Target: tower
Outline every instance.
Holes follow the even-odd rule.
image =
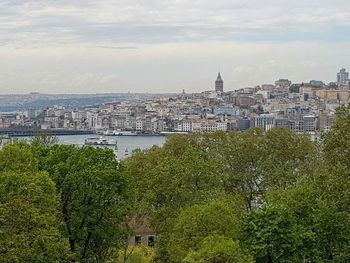
[[[337,81],[338,85],[342,85],[347,84],[347,83],[349,80],[349,73],[345,71],[347,70],[345,69],[343,67],[337,75]]]
[[[223,90],[223,85],[224,83],[221,76],[221,75],[219,71],[217,78],[215,82],[215,91],[217,92],[221,92],[222,94]]]

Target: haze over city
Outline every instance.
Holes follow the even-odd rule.
[[[314,79],[328,82],[335,81],[335,73],[342,67],[350,68],[350,52],[346,52],[350,41],[350,2],[346,0],[275,1],[248,0],[187,1],[181,0],[162,1],[158,0],[147,1],[125,0],[111,1],[67,1],[0,1],[0,94],[35,92],[50,93],[140,92],[160,93],[165,92],[180,92],[184,89],[189,92],[197,92],[212,89],[213,81],[220,69],[225,81],[225,90],[231,90],[266,83],[271,83],[280,78],[287,78],[297,83]]]

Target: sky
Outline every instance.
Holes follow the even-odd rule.
[[[0,94],[38,92],[49,93],[148,92],[152,93],[181,92],[183,88],[187,92],[198,92],[212,89],[219,70],[225,82],[224,89],[229,90],[271,83],[280,78],[287,78],[295,82],[306,82],[314,79],[328,82],[336,80],[336,73],[343,67],[350,69],[350,0],[161,0],[0,0]]]

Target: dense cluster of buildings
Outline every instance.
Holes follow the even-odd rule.
[[[224,91],[224,82],[219,72],[213,89],[202,93],[186,94],[184,90],[181,94],[158,96],[150,98],[105,103],[96,108],[87,108],[73,109],[62,107],[52,107],[44,109],[32,109],[21,112],[5,113],[0,114],[0,128],[9,128],[18,127],[27,128],[36,127],[44,130],[53,129],[108,131],[131,131],[142,134],[158,134],[164,132],[197,132],[237,130],[241,131],[251,128],[260,128],[266,131],[274,127],[287,127],[296,132],[315,132],[329,130],[335,120],[335,111],[338,106],[349,102],[349,74],[345,69],[341,69],[337,76],[337,82],[325,84],[321,81],[312,80],[308,83],[300,83],[296,84],[286,79],[277,80],[274,84],[267,84],[230,91]]]

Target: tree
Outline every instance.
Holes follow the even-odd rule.
[[[251,210],[255,206],[257,202],[265,200],[265,196],[267,191],[274,188],[285,188],[295,183],[309,171],[313,169],[312,164],[317,164],[317,150],[316,146],[309,138],[304,135],[298,135],[289,130],[282,128],[276,128],[264,133],[258,129],[254,129],[241,133],[234,132],[227,135],[227,140],[222,149],[225,162],[227,176],[226,187],[226,192],[231,193],[239,194],[244,198],[247,211]]]
[[[30,142],[32,146],[36,146],[49,147],[53,145],[58,143],[58,138],[55,136],[48,135],[47,133],[40,133],[33,137],[32,137]]]
[[[294,93],[299,93],[300,91],[300,84],[292,84],[289,89],[289,92]]]
[[[15,144],[9,144],[2,148],[0,152],[0,172],[6,172],[10,171],[21,172],[34,172],[38,171],[38,160],[34,156],[28,144],[22,143],[17,143]]]
[[[279,206],[266,205],[262,209],[251,211],[244,220],[242,241],[247,249],[250,251],[255,258],[257,263],[292,262],[305,262],[305,254],[311,253],[315,238],[313,232],[299,224],[291,211],[287,207]]]
[[[264,196],[264,181],[262,177],[261,166],[260,164],[264,155],[262,144],[263,134],[261,130],[253,129],[242,133],[234,132],[230,133],[226,139],[227,141],[222,151],[224,151],[224,158],[226,162],[226,167],[227,179],[225,183],[227,193],[239,194],[245,202],[246,209],[251,211],[253,202],[258,197]]]
[[[239,230],[242,211],[240,207],[241,203],[234,200],[230,200],[215,200],[205,204],[191,206],[183,209],[180,213],[176,220],[174,227],[167,236],[168,240],[160,241],[165,243],[166,251],[171,259],[171,262],[180,262],[192,250],[197,250],[206,237],[212,235],[218,235],[228,237],[237,240],[239,237]]]
[[[218,235],[210,235],[204,239],[197,251],[190,252],[184,260],[183,263],[252,263],[254,262],[253,258],[243,251],[240,246],[238,241],[235,241],[227,237],[222,236]]]
[[[129,212],[132,201],[129,188],[128,183],[122,172],[122,168],[115,158],[113,150],[88,147],[79,148],[74,146],[55,145],[51,147],[48,155],[45,160],[45,167],[56,184],[57,190],[59,194],[61,203],[60,209],[65,228],[65,232],[69,240],[71,252],[76,256],[75,258],[81,262],[98,262],[108,259],[117,248],[125,233],[121,223],[124,222]]]
[[[234,243],[239,239],[245,244],[238,233],[234,234],[234,230],[240,223],[239,217],[231,217],[232,213],[236,215],[243,213],[242,207],[249,215],[244,222],[261,222],[260,233],[269,232],[269,220],[277,232],[268,236],[262,241],[256,238],[248,223],[245,233],[252,231],[250,247],[255,255],[264,258],[271,254],[269,245],[281,250],[278,255],[274,254],[272,260],[301,260],[307,254],[301,247],[312,248],[315,233],[297,220],[295,211],[290,211],[281,203],[267,205],[273,201],[268,198],[270,191],[284,192],[309,176],[321,163],[317,145],[306,135],[299,135],[281,127],[264,132],[256,128],[245,132],[213,133],[198,133],[185,136],[170,137],[162,148],[158,147],[138,152],[124,162],[128,176],[134,184],[137,202],[141,206],[136,210],[141,214],[147,214],[157,234],[157,262],[181,262],[191,251],[196,252],[204,239],[215,234],[230,238]],[[238,196],[245,205],[226,207],[216,201],[231,195]],[[229,226],[231,232],[221,226]],[[218,212],[222,216],[222,220],[217,216]],[[262,244],[266,247],[260,252]],[[291,238],[289,243],[284,238]]]
[[[0,173],[0,256],[3,262],[64,262],[69,261],[69,246],[68,239],[64,238],[60,233],[59,228],[60,223],[57,217],[57,209],[58,205],[55,187],[53,182],[46,173],[22,173],[8,172],[6,173]]]
[[[203,240],[210,235],[219,235],[228,237],[234,240],[238,240],[240,233],[239,229],[241,221],[242,210],[241,207],[242,203],[234,198],[214,200],[206,204],[189,206],[181,210],[175,221],[173,228],[159,236],[157,243],[158,249],[157,262],[182,262],[189,252],[198,250]]]
[[[117,262],[120,263],[152,263],[155,255],[155,251],[154,248],[147,247],[139,245],[137,246],[127,246],[124,250],[120,250],[118,254],[118,258]]]
[[[287,188],[294,184],[301,179],[313,173],[313,171],[319,167],[319,158],[317,145],[311,141],[309,136],[305,134],[297,134],[286,128],[274,128],[265,133],[265,139],[263,144],[264,152],[262,165],[266,188],[270,189],[275,188]]]
[[[350,125],[350,104],[344,105],[338,108],[336,113],[337,119],[336,123],[332,127],[331,131],[324,133],[322,137],[323,149],[324,157],[329,169],[333,171],[340,171],[340,172],[348,175],[350,166],[350,131],[349,133]]]
[[[269,194],[269,205],[282,206],[288,209],[288,213],[293,216],[295,224],[313,234],[314,241],[307,247],[299,252],[303,251],[303,259],[307,259],[311,262],[347,262],[350,258],[349,250],[350,242],[349,207],[349,183],[344,184],[340,177],[329,174],[326,170],[322,169],[311,174],[295,185],[283,191],[277,191]]]
[[[181,208],[215,199],[223,194],[223,175],[222,170],[217,159],[211,156],[212,152],[208,150],[202,135],[193,134],[188,136],[178,136],[170,137],[162,148],[157,147],[136,153],[125,161],[125,165],[128,176],[134,184],[136,193],[137,203],[140,203],[139,213],[147,213],[156,232],[159,234],[172,228],[174,221],[178,214]]]

